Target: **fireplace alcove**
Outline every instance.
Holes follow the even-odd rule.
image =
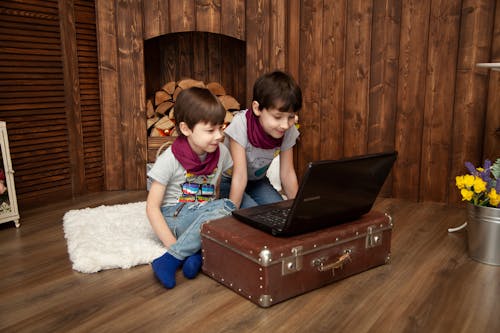
[[[206,32],[180,32],[167,34],[144,41],[144,57],[146,96],[150,97],[168,81],[177,81],[184,78],[192,78],[206,83],[215,81],[219,83],[226,89],[227,93],[234,97],[243,105],[245,101],[246,93],[245,42],[225,35]]]
[[[183,32],[166,34],[144,41],[144,63],[146,98],[154,100],[154,94],[165,84],[172,81],[176,82],[185,78],[191,78],[205,83],[214,82],[220,83],[225,89],[227,94],[233,96],[243,108],[246,100],[246,76],[245,57],[246,47],[245,42],[232,37],[214,33],[194,31],[196,32]],[[168,137],[147,137],[147,162],[152,162],[159,147],[172,138]]]

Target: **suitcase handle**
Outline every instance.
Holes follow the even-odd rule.
[[[332,273],[334,273],[334,270],[339,268],[342,269],[344,264],[349,261],[351,261],[351,257],[350,255],[352,251],[348,249],[344,251],[344,254],[339,257],[335,262],[328,264],[325,265],[324,261],[326,261],[326,258],[321,258],[313,260],[313,266],[317,266],[318,271],[322,272],[332,270]]]

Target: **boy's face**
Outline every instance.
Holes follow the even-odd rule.
[[[295,115],[293,111],[287,112],[283,112],[276,108],[265,108],[261,110],[258,109],[258,102],[253,102],[256,104],[253,108],[255,114],[259,117],[259,121],[261,125],[265,132],[271,136],[276,139],[282,138],[287,130],[294,125],[295,121]]]
[[[214,152],[217,148],[223,137],[222,130],[222,125],[215,125],[208,123],[200,122],[195,125],[193,129],[189,129],[185,123],[180,123],[186,126],[180,126],[184,135],[186,136],[190,145],[194,152],[200,155],[205,153],[209,153]]]

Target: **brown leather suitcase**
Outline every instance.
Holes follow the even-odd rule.
[[[251,301],[262,307],[267,307],[349,276],[389,262],[392,230],[392,219],[388,214],[372,211],[355,221],[309,233],[291,237],[276,237],[242,223],[230,216],[208,222],[202,225],[201,233],[203,260],[202,270],[207,275]]]

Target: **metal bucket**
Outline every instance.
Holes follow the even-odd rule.
[[[468,204],[467,209],[468,219],[467,224],[468,246],[468,252],[470,257],[475,260],[486,264],[495,265],[500,265],[500,208],[485,207]]]

